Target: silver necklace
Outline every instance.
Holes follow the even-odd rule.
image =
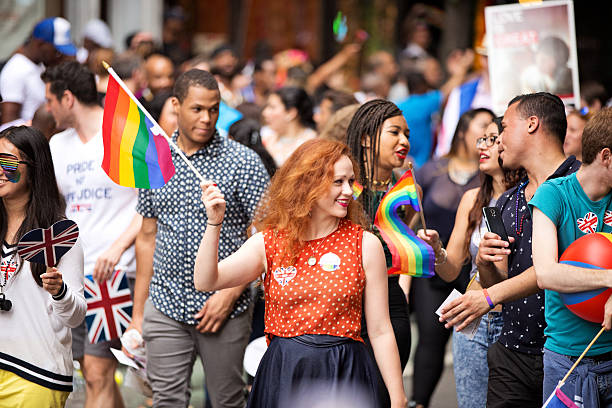
[[[339,225],[339,221],[329,234],[325,235],[318,244],[313,251],[312,255],[307,259],[307,265],[312,266],[316,265],[317,261],[318,254],[318,250],[322,243],[332,234],[336,231]]]

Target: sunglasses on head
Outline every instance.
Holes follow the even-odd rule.
[[[20,177],[20,173],[18,170],[18,165],[28,163],[25,161],[21,161],[14,155],[6,153],[0,153],[0,166],[3,172],[9,181],[15,183],[19,181]]]

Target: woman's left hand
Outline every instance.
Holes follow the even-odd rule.
[[[56,267],[48,267],[45,273],[41,275],[43,286],[44,289],[54,296],[58,294],[61,289],[63,284],[62,275]]]

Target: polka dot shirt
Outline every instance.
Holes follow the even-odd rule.
[[[195,257],[206,226],[207,218],[205,208],[201,200],[201,191],[198,178],[172,148],[172,159],[177,173],[160,189],[140,189],[137,210],[144,218],[157,218],[157,231],[153,264],[153,274],[150,285],[150,298],[154,306],[165,315],[179,322],[194,325],[198,322],[193,318],[213,292],[200,292],[195,289],[193,281]],[[214,180],[224,195],[227,203],[219,244],[219,259],[223,259],[238,249],[246,239],[246,232],[257,205],[269,182],[269,176],[257,154],[250,149],[217,133],[210,143],[187,158],[204,178]],[[235,317],[247,309],[250,301],[248,288],[236,302],[230,318]],[[172,138],[176,144],[177,136],[176,131]]]
[[[526,354],[541,355],[545,340],[544,330],[546,325],[544,313],[545,303],[545,298],[543,290],[535,294],[524,298],[504,303],[503,308],[503,329],[498,341],[507,348]],[[517,186],[504,193],[497,202],[497,206],[501,213],[503,222],[508,236],[512,236],[515,240],[510,247],[511,252],[508,258],[508,277],[511,278],[520,274],[532,266],[532,220],[525,195],[525,189]],[[573,173],[580,167],[580,162],[570,155],[548,179],[560,177]]]
[[[363,341],[360,336],[363,293],[365,285],[365,273],[362,266],[362,228],[346,220],[342,220],[337,230],[326,237],[307,242],[293,265],[289,265],[282,261],[281,257],[283,234],[272,230],[265,230],[264,237],[268,270],[264,279],[265,300],[266,304],[265,317],[265,331],[269,336],[293,337],[305,334],[324,334],[350,338],[359,341]],[[313,256],[317,262],[311,266],[308,261]]]

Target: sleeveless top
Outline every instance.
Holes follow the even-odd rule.
[[[482,217],[479,224],[472,233],[469,246],[469,252],[471,256],[471,261],[470,280],[477,272],[476,258],[481,240],[483,235],[488,231],[485,223]],[[492,198],[487,206],[492,207],[496,205],[497,199]],[[479,282],[479,276],[475,279]]]
[[[294,337],[306,334],[324,334],[348,338],[363,342],[360,335],[361,327],[362,302],[365,285],[365,272],[362,266],[362,246],[363,228],[343,218],[336,230],[328,236],[307,242],[301,250],[294,264],[288,264],[289,260],[282,260],[282,244],[285,234],[269,228],[263,232],[266,253],[267,269],[264,279],[265,305],[265,331],[268,342],[273,336],[284,337]],[[314,266],[308,265],[308,259],[313,256],[317,259]]]

